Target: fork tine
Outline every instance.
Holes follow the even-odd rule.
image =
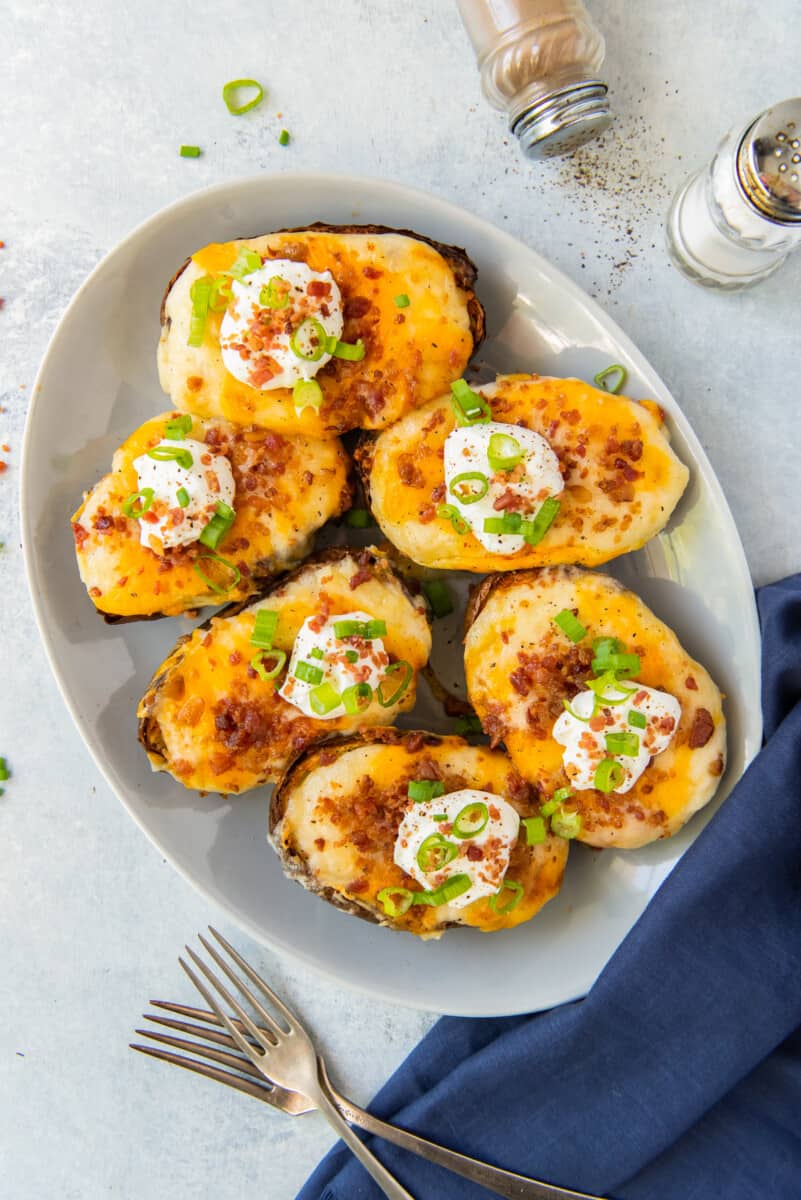
[[[274,1034],[276,1039],[286,1035],[291,1030],[283,1029],[247,986],[236,974],[215,948],[202,935],[198,934],[200,942],[219,967],[266,1024],[269,1030]]]
[[[181,1067],[221,1083],[252,1096],[266,1103],[270,1103],[270,1089],[218,1068],[203,1062],[154,1047],[131,1043],[130,1048],[144,1054]]]
[[[215,1013],[223,1026],[227,1029],[241,1051],[249,1057],[259,1052],[244,1036],[226,1013],[200,978],[184,960],[179,957],[179,964]],[[216,980],[213,974],[188,946],[187,951],[192,959],[200,968],[213,985],[217,988],[228,1002],[245,1020],[245,1028],[252,1027],[255,1036],[255,1027],[224,986]]]
[[[254,1065],[236,1054],[226,1052],[204,1044],[171,1036],[154,1030],[136,1028],[135,1033],[178,1050],[183,1050],[195,1053],[202,1057],[258,1078],[260,1074]]]
[[[242,957],[230,943],[213,927],[209,925],[209,931],[226,951],[237,965],[262,992],[265,996],[285,1018],[291,1031],[298,1032],[302,1030],[302,1023],[280,998]]]
[[[142,1016],[147,1020],[182,1033],[193,1034],[206,1041],[212,1042],[230,1049],[237,1050],[236,1044],[230,1036],[221,1029],[215,1019],[207,1025],[198,1025],[188,1022],[182,1021],[152,1013],[146,1013]]]

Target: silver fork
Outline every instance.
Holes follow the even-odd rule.
[[[186,964],[181,964],[215,1011],[211,1012],[185,1005],[158,1001],[151,1002],[155,1007],[204,1023],[200,1025],[160,1015],[145,1013],[146,1019],[176,1031],[198,1037],[202,1041],[189,1041],[147,1029],[137,1029],[136,1033],[185,1053],[177,1054],[151,1046],[132,1044],[133,1049],[213,1079],[292,1115],[298,1115],[314,1110],[318,1104],[306,1094],[282,1085],[273,1078],[269,1063],[255,1063],[247,1049],[247,1058],[240,1056],[241,1042],[233,1036],[236,1030],[246,1043],[251,1035],[248,1026],[240,1020],[225,1017]],[[337,1093],[329,1081],[322,1058],[317,1058],[319,1084],[347,1121],[483,1186],[508,1200],[599,1200],[592,1197],[498,1168],[457,1152],[380,1120]],[[210,930],[262,992],[284,1015],[290,1011],[216,930]],[[251,996],[202,937],[203,943],[244,996]],[[270,1030],[260,1029],[260,1039],[271,1039]],[[208,978],[208,969],[189,951]],[[187,1057],[187,1053],[200,1055],[205,1061]],[[231,1033],[227,1034],[220,1027],[221,1019]],[[260,1053],[252,1043],[251,1050]]]

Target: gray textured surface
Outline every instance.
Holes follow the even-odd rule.
[[[16,520],[17,470],[27,398],[41,353],[68,298],[101,255],[145,216],[196,187],[239,175],[292,168],[340,169],[400,179],[461,203],[535,246],[599,299],[659,369],[689,414],[720,476],[737,519],[755,580],[762,582],[801,567],[797,488],[799,450],[797,366],[801,256],[757,290],[730,298],[694,289],[668,265],[661,226],[669,195],[689,170],[709,156],[721,132],[798,88],[792,47],[801,38],[801,10],[790,0],[774,0],[764,20],[743,0],[632,5],[623,0],[597,0],[592,6],[609,39],[607,67],[617,121],[612,133],[566,162],[527,166],[506,137],[502,118],[483,105],[466,39],[449,2],[320,0],[314,6],[234,3],[95,0],[57,9],[41,0],[13,0],[4,7],[4,99],[0,138],[0,291],[0,442],[10,445],[9,468],[0,478],[0,653],[6,685],[0,693],[0,748],[14,772],[0,803],[4,864],[0,884],[3,965],[0,992],[0,1180],[8,1200],[187,1197],[291,1196],[331,1139],[316,1116],[291,1121],[214,1086],[137,1058],[125,1046],[149,995],[189,996],[175,959],[184,939],[214,916],[147,843],[100,780],[62,706],[37,641],[24,583]],[[255,959],[308,1017],[346,1090],[364,1101],[428,1027],[425,1016],[360,999],[250,945]],[[243,118],[229,117],[218,96],[223,80],[251,74],[266,81],[267,104]],[[198,142],[206,152],[198,161],[177,157],[180,142]],[[275,141],[283,125],[294,135],[287,150]]]

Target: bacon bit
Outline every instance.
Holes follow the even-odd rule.
[[[582,458],[586,456],[586,445],[583,443],[579,443],[575,446],[574,451],[576,455]]]
[[[443,482],[435,487],[432,491],[431,498],[434,503],[442,502],[445,498],[446,491],[445,490],[445,483]]]
[[[514,510],[521,502],[520,496],[515,492],[508,488],[497,497],[493,503],[493,509],[497,511],[503,511]]]
[[[363,268],[362,272],[365,277],[371,279],[377,279],[381,277],[383,273],[382,271],[374,267],[368,265]]]
[[[315,847],[320,851],[324,851],[326,843],[325,839],[321,837],[314,838]]]
[[[617,457],[614,464],[626,480],[631,482],[642,477],[642,473],[637,471],[624,459]]]
[[[619,448],[621,453],[633,461],[638,461],[642,455],[644,446],[642,440],[638,439],[630,439],[620,442]]]
[[[201,642],[202,646],[207,649],[211,646],[212,642],[212,636],[210,632],[207,632]]]
[[[190,391],[195,392],[199,390],[203,385],[203,378],[195,375],[187,377],[187,387]]]
[[[0,473],[6,472],[8,464],[4,461],[0,459]],[[2,301],[0,301],[0,308],[2,305]]]
[[[572,409],[572,410],[560,412],[560,417],[564,419],[569,425],[575,425],[579,423],[581,419],[581,415],[578,409]]]
[[[483,860],[484,856],[483,850],[479,845],[471,844],[467,846],[466,857],[471,861],[479,861]]]
[[[216,473],[212,470],[208,470],[203,473],[209,490],[212,494],[218,494],[220,491],[220,487],[219,480]]]
[[[308,471],[304,471],[302,478],[304,483],[309,487],[314,481],[314,474],[310,471],[306,470]]]
[[[397,463],[397,473],[403,484],[415,488],[422,488],[425,482],[423,474],[416,465],[412,454],[404,453],[399,456]]]
[[[504,630],[501,633],[501,639],[504,644],[508,644],[510,636],[508,631]]]
[[[615,454],[620,448],[620,444],[616,437],[610,435],[607,439],[605,448],[607,454]]]
[[[531,689],[533,681],[531,676],[527,670],[522,666],[517,668],[510,674],[509,678],[513,688],[518,694],[524,697],[528,695]]]
[[[128,574],[120,577],[117,581],[117,586],[121,588],[124,587],[127,582],[129,577]]]
[[[312,280],[307,285],[306,291],[309,296],[320,297],[329,297],[331,290],[331,283],[320,280]]]
[[[492,820],[500,820],[500,811],[495,804],[490,804],[488,807],[489,815]]]
[[[105,532],[114,527],[115,522],[113,517],[103,514],[97,516],[94,522],[94,528],[99,532]]]
[[[212,456],[207,453],[201,454],[201,463],[207,466],[211,464],[212,460]]]
[[[237,651],[233,651],[229,656],[229,663],[235,666],[239,664],[242,660],[241,652]]]
[[[694,677],[691,675],[686,678],[685,683],[685,687],[689,690],[698,690],[698,686],[696,681]]]
[[[8,453],[10,452],[10,447],[9,445],[4,443],[0,448],[3,452]]]
[[[0,249],[6,248],[5,247],[5,242],[1,240],[0,241]]]
[[[101,590],[95,586],[89,589],[89,594],[95,598],[99,598],[102,594]]]
[[[205,703],[202,697],[195,695],[186,700],[176,714],[176,719],[179,724],[193,726],[197,724],[205,709]]]
[[[347,298],[344,303],[343,312],[345,319],[360,319],[367,315],[372,306],[372,302],[366,296],[353,296]]]
[[[363,893],[369,889],[369,882],[365,879],[360,879],[352,882],[347,886],[347,890],[357,895]]]
[[[403,313],[397,313],[394,318],[394,323],[399,325],[405,323],[406,318]]]
[[[695,714],[688,738],[688,744],[691,749],[701,748],[708,743],[714,731],[714,721],[708,710],[700,707]]]
[[[675,718],[669,715],[664,715],[653,722],[654,728],[659,732],[666,734],[671,734],[675,726]]]
[[[600,732],[606,727],[607,721],[606,717],[602,714],[598,714],[590,718],[589,723],[589,728],[594,732]]]
[[[420,523],[427,524],[433,521],[436,516],[436,510],[434,506],[429,505],[419,511],[418,516]]]

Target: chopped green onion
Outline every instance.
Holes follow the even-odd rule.
[[[367,621],[360,621],[352,619],[334,621],[334,633],[336,638],[340,640],[350,637],[359,637],[372,640],[386,635],[387,631],[386,621],[378,619],[371,619]]]
[[[435,814],[432,816],[432,820],[438,822],[447,821],[447,814],[442,813],[440,814]]]
[[[622,731],[605,734],[605,743],[608,754],[616,756],[635,757],[639,754],[640,744],[639,735],[630,731]]]
[[[250,666],[258,675],[262,681],[267,682],[277,677],[286,665],[287,655],[283,650],[274,650],[268,647],[260,650],[250,661]],[[265,661],[274,660],[274,665],[268,670],[264,665]]]
[[[180,156],[187,158],[198,158],[201,154],[201,150],[199,146],[182,144],[180,147]]]
[[[255,108],[264,99],[264,90],[261,84],[253,79],[238,79],[227,82],[222,88],[222,97],[231,115],[241,115]],[[235,94],[241,89],[256,89],[256,96],[242,104],[236,104]]]
[[[594,381],[596,385],[611,394],[617,394],[625,383],[627,376],[627,371],[625,367],[619,364],[612,364],[604,369],[594,376]],[[609,377],[616,374],[618,377],[616,383],[612,386],[607,386],[606,382]]]
[[[625,774],[621,765],[613,759],[606,758],[601,761],[596,769],[594,777],[594,787],[601,792],[608,793],[612,791],[623,782]]]
[[[458,424],[462,426],[489,422],[492,418],[491,408],[484,397],[472,390],[464,379],[458,379],[451,384],[451,405]]]
[[[190,298],[192,302],[192,307],[190,321],[190,330],[187,344],[196,348],[203,344],[213,282],[212,276],[205,276],[195,280],[190,287]]]
[[[646,715],[640,711],[632,709],[628,714],[628,720],[629,724],[637,728],[643,729],[646,728],[647,722]]]
[[[315,318],[310,317],[304,319],[290,335],[290,348],[297,357],[306,362],[318,362],[326,352],[327,336],[324,326]]]
[[[621,653],[625,651],[625,644],[617,638],[611,637],[602,637],[593,639],[592,646],[594,652],[597,657],[604,657],[614,653]]]
[[[241,579],[241,572],[234,564],[214,553],[201,554],[193,563],[193,568],[196,573],[207,586],[217,594],[224,595],[237,587]],[[208,560],[222,564],[232,575],[231,582],[226,585],[222,585],[211,579],[205,574],[198,564],[203,560]]]
[[[164,438],[172,440],[183,440],[191,432],[193,421],[191,416],[187,414],[183,414],[177,417],[171,419],[165,424]]]
[[[370,684],[366,682],[360,682],[346,688],[342,693],[341,699],[347,713],[353,715],[360,713],[368,708],[372,700],[373,690]]]
[[[277,628],[279,616],[277,611],[265,609],[259,609],[256,614],[253,634],[250,639],[252,645],[266,649],[271,649]]]
[[[499,534],[516,534],[521,533],[524,523],[521,514],[517,512],[507,512],[502,517],[494,518],[486,518],[483,523],[483,528],[484,532]]]
[[[309,693],[309,702],[311,707],[316,714],[321,716],[325,715],[341,704],[341,696],[329,682],[326,682],[316,687]]]
[[[455,733],[459,735],[477,735],[483,733],[483,729],[479,718],[474,715],[469,716],[462,716],[455,719],[454,726]]]
[[[441,503],[437,506],[436,513],[437,517],[449,520],[457,534],[464,536],[470,532],[470,526],[459,513],[453,505]]]
[[[345,523],[348,527],[355,528],[367,528],[373,524],[372,516],[368,510],[355,508],[349,511],[345,516]]]
[[[296,413],[300,414],[305,408],[310,407],[316,410],[320,408],[323,400],[323,394],[320,384],[315,380],[297,380],[293,386],[293,400]]]
[[[555,813],[560,806],[560,801],[554,797],[541,805],[540,811],[543,817],[550,817]]]
[[[405,915],[414,902],[414,895],[409,889],[402,887],[387,887],[378,892],[376,899],[382,904],[385,914],[392,917],[399,917]]]
[[[460,810],[453,822],[453,835],[461,839],[471,838],[477,835],[485,828],[489,821],[489,810],[486,803],[478,801],[469,804]]]
[[[570,609],[564,609],[553,618],[554,622],[560,629],[572,642],[577,643],[581,641],[587,634],[587,630]]]
[[[325,339],[324,350],[336,358],[349,361],[360,361],[364,359],[366,354],[366,349],[363,342],[359,339],[355,344],[340,341],[332,336]]]
[[[551,817],[551,829],[554,834],[568,840],[576,838],[581,831],[582,825],[581,813],[574,811],[561,809]]]
[[[545,842],[547,834],[545,822],[542,817],[523,818],[521,823],[525,830],[526,834],[526,845],[531,846],[541,844]]]
[[[288,130],[282,129],[279,135],[278,140],[279,144],[284,147],[288,145],[290,141],[290,135]]]
[[[189,494],[185,488],[182,487],[177,490],[176,496],[178,503],[181,508],[184,508],[188,506],[190,502],[190,498]]]
[[[563,706],[570,716],[579,721],[587,724],[591,718],[582,716],[571,706],[570,702],[565,699],[562,700]],[[592,715],[595,715],[594,710]]]
[[[390,664],[386,669],[385,676],[380,682],[377,689],[378,700],[382,707],[388,708],[394,706],[408,690],[414,676],[414,670],[411,664],[405,660],[399,660]],[[387,681],[386,676],[396,673],[403,670],[404,677],[393,694],[386,698],[383,689],[384,685]]]
[[[228,275],[223,275],[214,279],[211,289],[208,306],[210,311],[221,312],[226,309],[232,298],[232,278]]]
[[[7,781],[10,777],[10,772],[4,757],[0,757],[0,781]]]
[[[454,611],[453,601],[447,585],[439,579],[435,579],[422,582],[422,589],[431,607],[434,617],[439,618],[446,616]]]
[[[524,521],[522,531],[525,542],[534,547],[540,543],[553,523],[560,509],[560,502],[552,497],[548,497],[543,503],[532,521]]]
[[[317,685],[322,683],[324,676],[324,671],[320,668],[310,663],[301,661],[296,664],[294,671],[294,676],[301,681],[313,685]]]
[[[609,672],[623,674],[638,675],[641,669],[641,661],[639,656],[635,654],[623,654],[615,653],[593,658],[591,665],[593,671],[597,674]]]
[[[345,653],[345,657],[348,662],[352,663],[356,663],[359,659],[359,655],[357,651],[353,650],[347,650]]]
[[[465,505],[477,502],[487,495],[489,487],[489,478],[480,472],[472,471],[462,473],[454,477],[449,486],[449,491],[457,500],[461,504]],[[457,485],[468,485],[467,491],[457,491]],[[475,483],[477,485],[475,489],[471,485]]]
[[[460,873],[452,876],[436,889],[429,892],[414,892],[412,902],[415,905],[439,906],[447,903],[468,891],[472,885],[472,881],[469,875],[464,873]]]
[[[143,513],[147,512],[152,506],[155,493],[153,488],[144,488],[131,494],[125,501],[122,506],[122,511],[125,517],[133,519],[139,519]],[[140,507],[135,507],[139,501]]]
[[[218,502],[213,516],[200,533],[198,540],[210,549],[215,550],[221,541],[230,530],[236,518],[235,510],[223,502]]]
[[[226,274],[238,280],[260,269],[263,264],[259,253],[246,247],[241,246],[238,250],[237,256],[233,263],[228,269]]]
[[[459,850],[457,845],[448,841],[441,833],[434,833],[425,838],[418,850],[416,857],[417,863],[421,870],[427,873],[440,870],[458,856]]]
[[[563,803],[575,793],[568,787],[563,787],[558,789],[554,792],[553,799],[559,804]]]
[[[319,660],[324,660],[324,652],[318,647],[314,647],[310,652],[310,657]]]
[[[595,693],[597,702],[603,707],[608,706],[615,707],[625,703],[631,695],[635,694],[638,689],[624,687],[617,679],[614,671],[610,670],[605,672],[597,678],[586,680],[586,686]],[[607,696],[605,691],[610,688],[619,693],[620,699],[615,699]]]
[[[399,294],[394,297],[394,304],[398,309],[407,308],[410,304],[410,300],[408,294]]]
[[[277,275],[271,277],[267,285],[261,288],[259,302],[262,307],[277,310],[281,310],[286,308],[290,305],[289,286],[281,276]]]
[[[518,881],[504,879],[500,889],[497,893],[489,898],[489,907],[498,915],[505,915],[511,912],[518,906],[524,895],[524,889]],[[498,904],[505,890],[512,893],[509,900],[502,904]]]
[[[364,636],[369,639],[375,639],[387,635],[387,626],[385,621],[380,619],[371,619],[366,624],[366,631]]]
[[[159,445],[147,451],[147,456],[157,461],[174,461],[181,467],[188,470],[193,464],[194,460],[192,454],[188,450],[177,447]]]
[[[442,796],[445,792],[445,786],[443,782],[438,780],[410,780],[408,785],[407,792],[408,798],[418,803],[429,801],[434,798]]]
[[[495,433],[490,436],[488,447],[488,459],[490,467],[494,472],[503,471],[511,471],[524,460],[524,452],[518,439],[511,435],[500,433]]]

